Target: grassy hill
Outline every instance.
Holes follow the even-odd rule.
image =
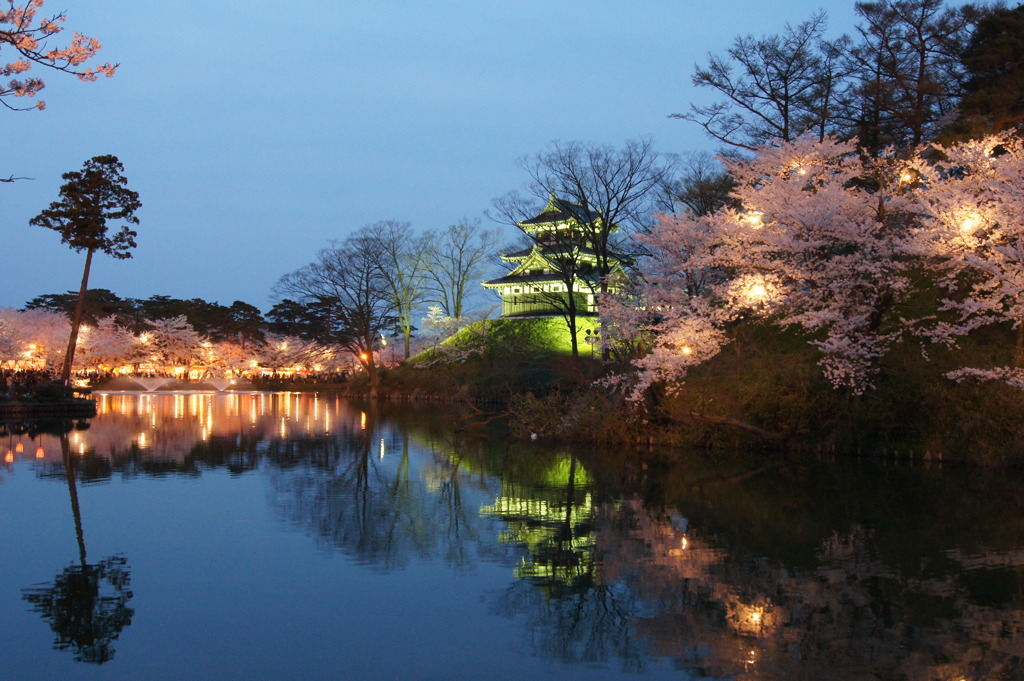
[[[587,343],[580,342],[580,357],[575,360],[569,355],[568,336],[562,319],[501,319],[477,323],[384,375],[385,395],[435,394],[495,403],[508,410],[510,426],[515,434],[573,441],[650,442],[717,448],[754,447],[873,453],[934,459],[965,459],[993,463],[1024,462],[1024,392],[1000,383],[970,381],[958,384],[943,375],[962,366],[993,367],[1013,364],[1016,332],[1006,326],[985,328],[962,340],[958,348],[924,347],[914,341],[895,346],[882,360],[874,388],[859,396],[836,390],[825,381],[817,364],[820,355],[802,333],[757,323],[744,323],[733,329],[733,339],[718,356],[691,371],[684,384],[675,392],[656,385],[638,405],[597,381],[604,376],[630,367],[602,362]],[[581,341],[594,320],[580,330]]]

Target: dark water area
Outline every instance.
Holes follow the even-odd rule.
[[[752,454],[577,450],[481,438],[477,415],[452,410],[362,403],[308,394],[148,394],[96,395],[98,416],[62,432],[0,428],[0,523],[0,680],[107,679],[873,679],[912,680],[1024,679],[1024,478],[1017,472],[873,459],[778,459]]]

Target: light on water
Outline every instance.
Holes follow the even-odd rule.
[[[446,410],[350,403],[334,396],[305,394],[165,393],[97,394],[97,418],[60,427],[3,423],[0,507],[5,536],[0,548],[0,646],[4,681],[47,679],[535,679],[1021,678],[1024,672],[1024,516],[1015,475],[858,461],[780,463],[758,456],[579,451],[473,439],[462,416]]]

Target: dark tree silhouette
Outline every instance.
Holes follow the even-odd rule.
[[[340,346],[352,354],[366,370],[369,378],[371,395],[375,395],[379,386],[379,378],[373,352],[383,333],[392,330],[396,321],[394,298],[379,265],[379,244],[373,231],[366,227],[342,242],[332,242],[329,247],[320,250],[315,261],[281,278],[273,288],[282,300],[289,299],[304,305],[319,305],[324,313],[323,335],[315,339],[323,344]]]
[[[79,296],[71,322],[71,332],[60,378],[65,384],[69,383],[77,338],[81,322],[93,254],[98,250],[118,259],[130,258],[137,234],[129,225],[136,225],[140,222],[134,214],[141,206],[137,193],[128,188],[122,165],[115,155],[95,156],[85,163],[82,170],[65,173],[61,176],[65,181],[59,192],[61,198],[30,220],[31,225],[51,229],[61,234],[61,241],[76,251],[86,251],[86,259]],[[117,233],[107,234],[110,228],[121,222]]]
[[[51,584],[44,584],[23,590],[23,597],[49,624],[56,636],[53,647],[58,650],[74,649],[76,661],[101,664],[112,659],[115,652],[111,644],[125,627],[130,625],[134,610],[126,605],[133,595],[130,589],[130,571],[124,556],[112,556],[93,564],[88,564],[78,501],[74,470],[67,433],[62,431],[60,438],[79,551],[79,563],[70,565],[57,575]]]

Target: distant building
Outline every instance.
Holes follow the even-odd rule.
[[[591,236],[600,232],[601,216],[588,211],[577,204],[556,198],[553,192],[547,205],[537,216],[518,223],[520,228],[534,241],[532,247],[501,255],[502,260],[514,264],[514,268],[504,277],[483,282],[485,288],[497,291],[502,298],[502,317],[531,316],[551,316],[560,314],[565,308],[570,294],[576,298],[577,315],[597,315],[597,302],[595,294],[599,289],[601,278]],[[609,288],[615,290],[625,278],[622,258],[609,258]],[[567,286],[565,271],[573,274],[571,287]],[[616,232],[619,228],[613,225],[609,231]]]

